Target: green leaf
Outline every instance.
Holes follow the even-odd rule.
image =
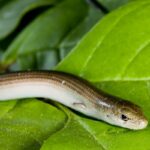
[[[21,19],[25,14],[31,10],[36,8],[39,7],[49,5],[55,4],[59,0],[10,0],[8,1],[2,0],[0,3],[2,3],[0,7],[1,7],[0,12],[0,39],[2,39],[6,37],[8,35],[16,28],[19,23]]]
[[[107,16],[94,27],[80,42],[64,60],[58,65],[57,69],[75,74],[83,77],[91,81],[99,88],[106,92],[111,94],[122,98],[127,99],[141,106],[148,119],[150,120],[150,70],[149,68],[150,64],[150,30],[149,26],[150,22],[149,18],[150,14],[150,1],[136,1],[138,2],[133,2],[111,13]],[[89,120],[83,119],[83,123],[86,128],[90,130],[92,134],[96,139],[102,145],[103,149],[112,150],[132,150],[136,148],[136,150],[142,150],[149,149],[150,145],[149,141],[150,135],[150,130],[149,125],[146,129],[139,131],[133,131],[108,125],[101,122],[97,122]],[[90,141],[87,136],[87,144]],[[79,145],[79,149],[83,149]],[[80,132],[79,135],[75,135],[80,137]]]
[[[49,49],[56,50],[58,45],[67,33],[69,33],[71,29],[75,27],[85,16],[87,12],[88,6],[87,8],[87,3],[83,0],[78,0],[74,1],[66,0],[55,7],[55,8],[47,10],[46,12],[42,14],[25,29],[12,44],[8,49],[4,55],[3,59],[3,63],[4,65],[8,65],[15,61],[16,60],[18,56],[29,55],[30,55],[37,52],[38,51],[43,51]],[[80,15],[79,13],[75,12],[80,12]]]
[[[43,142],[43,141],[63,127],[65,122],[66,122],[66,116],[63,112],[48,104],[32,99],[29,99],[27,100],[21,101],[1,102],[0,109],[1,109],[0,118],[0,147],[3,149],[16,150],[29,149],[36,150],[40,148]]]

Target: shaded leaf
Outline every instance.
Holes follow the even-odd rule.
[[[111,11],[112,10],[113,10],[121,6],[126,4],[127,3],[131,1],[132,0],[98,0],[99,4],[100,3],[106,8]]]
[[[25,14],[31,10],[38,7],[42,6],[55,4],[58,0],[10,0],[8,1],[2,0],[0,3],[2,3],[0,11],[0,39],[2,39],[4,38],[12,32],[16,27],[19,23],[21,19],[24,15]]]
[[[45,70],[49,69],[53,69],[57,64],[60,61],[59,56],[59,52],[56,50],[48,50],[44,51],[40,52],[40,51],[36,53],[31,55],[27,55],[26,57],[22,56],[24,57],[19,56],[21,57],[18,59],[20,66],[18,69],[17,67],[17,70],[26,70],[30,68],[31,69]],[[19,68],[21,67],[21,69]]]
[[[95,25],[98,21],[99,20],[104,16],[104,14],[101,10],[94,8],[96,7],[90,6],[88,13],[84,20],[74,29],[69,33],[71,34],[68,34],[66,38],[61,42],[60,46],[59,50],[60,48],[60,57],[63,59],[70,51],[73,47],[75,47],[76,43],[77,45],[78,43],[85,34]]]
[[[6,65],[10,64],[16,60],[18,56],[29,55],[34,53],[38,51],[43,51],[49,49],[53,49],[51,50],[57,49],[58,44],[59,44],[66,34],[80,22],[85,16],[87,12],[88,6],[87,8],[87,4],[84,0],[80,0],[72,1],[68,0],[61,3],[54,8],[47,11],[41,15],[26,28],[18,37],[12,44],[8,49],[4,55],[3,60],[3,64]],[[75,12],[80,12],[80,14],[79,14]]]

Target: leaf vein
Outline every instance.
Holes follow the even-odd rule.
[[[87,126],[83,121],[78,119],[79,120],[77,120],[82,127],[89,133],[100,147],[104,150],[106,150],[106,149],[99,141],[96,137],[92,132],[92,131],[89,130]]]

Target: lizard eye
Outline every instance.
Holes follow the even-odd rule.
[[[122,113],[121,118],[122,120],[127,121],[130,119],[125,115],[123,114]]]

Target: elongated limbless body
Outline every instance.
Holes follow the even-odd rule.
[[[14,99],[34,97],[47,98],[57,101],[88,116],[105,121],[111,124],[123,127],[136,130],[145,128],[148,123],[147,119],[145,118],[140,108],[136,105],[128,101],[122,100],[115,97],[109,96],[105,94],[98,90],[94,87],[88,82],[80,78],[70,74],[60,72],[52,71],[48,72],[48,71],[29,71],[25,72],[18,72],[0,75],[0,100],[9,100]]]

